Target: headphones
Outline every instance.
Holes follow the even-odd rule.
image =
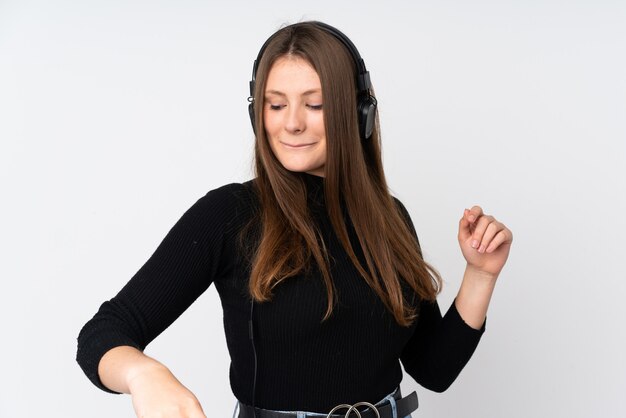
[[[305,22],[311,24],[317,27],[332,35],[342,43],[347,49],[355,62],[357,71],[356,77],[357,87],[357,113],[360,139],[365,140],[370,138],[373,132],[376,116],[377,101],[371,93],[371,84],[369,72],[367,70],[364,62],[355,46],[347,36],[337,29],[327,24],[317,21]],[[269,42],[273,39],[276,34],[274,34],[263,44],[253,65],[252,79],[249,83],[250,87],[249,105],[248,108],[253,130],[256,134],[255,121],[254,98],[256,79],[256,75],[261,58]],[[297,23],[283,28],[286,29],[300,24]]]

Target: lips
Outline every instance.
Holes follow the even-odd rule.
[[[290,144],[282,142],[281,142],[285,147],[290,148],[296,149],[305,148],[315,144],[315,143],[294,144]]]

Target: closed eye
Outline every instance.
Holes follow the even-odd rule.
[[[306,106],[313,110],[322,110],[323,106],[324,105],[321,104],[317,105],[308,105]]]

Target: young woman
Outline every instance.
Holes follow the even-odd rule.
[[[239,417],[353,416],[403,418],[418,408],[415,393],[403,398],[398,389],[402,376],[401,365],[422,387],[441,392],[453,382],[473,353],[482,334],[488,305],[498,276],[507,258],[512,239],[511,231],[477,206],[464,211],[459,223],[458,241],[468,265],[457,297],[443,318],[435,298],[442,284],[438,273],[423,260],[414,227],[404,206],[389,194],[381,159],[376,103],[365,66],[354,45],[338,30],[319,22],[304,22],[282,28],[266,41],[255,63],[251,84],[250,113],[255,135],[256,178],[243,184],[230,184],[211,191],[197,201],[173,227],[147,262],[114,298],[104,304],[79,333],[77,359],[86,374],[100,389],[131,394],[137,417],[205,417],[213,414],[203,411],[194,395],[173,376],[167,367],[141,352],[214,282],[222,301],[226,337],[231,358],[231,387],[238,401]]]

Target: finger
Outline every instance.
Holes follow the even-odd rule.
[[[489,224],[495,221],[495,218],[487,215],[483,215],[476,221],[475,226],[471,239],[471,247],[477,249],[478,249]]]
[[[460,241],[467,241],[471,236],[470,222],[469,222],[468,218],[470,210],[466,208],[462,217],[459,222],[459,230],[458,237]]]
[[[489,223],[484,233],[479,245],[478,250],[479,253],[484,253],[490,244],[493,239],[500,231],[504,229],[504,226],[500,223],[494,220],[493,222]]]
[[[481,207],[479,206],[474,206],[469,210],[468,219],[469,223],[473,223],[482,216],[483,216],[483,211]]]
[[[512,233],[506,227],[500,231],[496,235],[490,243],[486,250],[487,253],[492,253],[503,244],[512,242]]]

